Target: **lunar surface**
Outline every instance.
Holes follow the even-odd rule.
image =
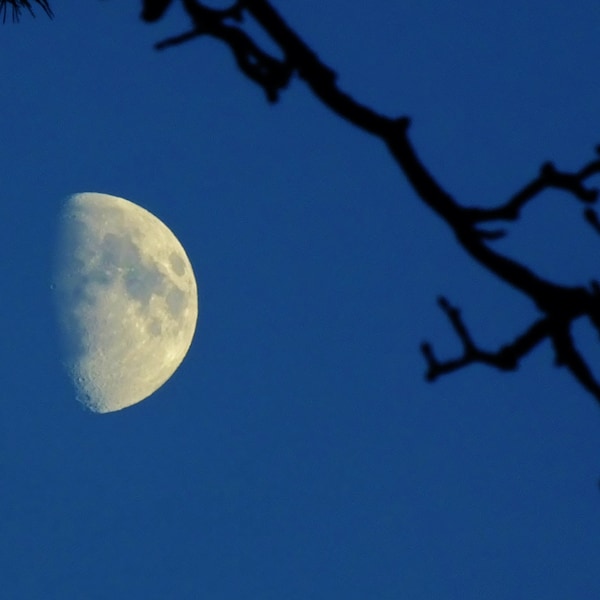
[[[145,209],[124,199],[102,193],[79,193],[68,198],[61,213],[55,268],[55,300],[64,341],[63,350],[66,365],[75,385],[78,399],[94,412],[103,413],[120,410],[147,398],[168,380],[183,360],[190,346],[195,330],[198,312],[197,286],[191,264],[181,244],[167,226]]]

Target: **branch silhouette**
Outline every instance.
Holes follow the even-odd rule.
[[[20,18],[22,9],[26,9],[34,18],[35,16],[30,0],[0,0],[0,12],[2,16],[3,23],[5,23],[9,6],[11,9],[13,22],[17,22]],[[49,18],[53,18],[53,12],[47,0],[31,0],[36,4],[42,7],[44,11]]]
[[[576,346],[571,331],[574,322],[585,316],[600,336],[600,284],[595,281],[579,286],[562,285],[541,277],[527,266],[496,251],[490,244],[507,233],[503,229],[489,230],[482,228],[483,223],[517,221],[525,205],[541,197],[546,190],[559,189],[584,206],[584,221],[600,234],[600,220],[594,208],[599,192],[588,185],[588,180],[600,172],[600,145],[596,149],[596,155],[578,171],[571,173],[558,170],[551,162],[542,165],[539,174],[503,203],[491,209],[462,205],[438,182],[420,159],[409,137],[410,120],[407,116],[391,117],[383,115],[360,103],[337,86],[336,75],[282,18],[267,0],[238,0],[225,10],[210,9],[197,0],[180,0],[192,24],[191,30],[158,43],[155,47],[163,49],[179,45],[199,36],[213,36],[228,45],[241,72],[261,87],[269,102],[276,102],[294,75],[303,80],[317,98],[333,112],[353,125],[379,138],[384,144],[420,199],[444,220],[453,231],[459,244],[478,263],[514,289],[529,297],[539,311],[538,317],[527,330],[495,351],[485,351],[476,345],[458,309],[442,296],[438,302],[462,345],[462,356],[446,360],[438,360],[430,343],[420,346],[427,365],[426,379],[432,381],[443,375],[475,363],[483,363],[504,371],[518,369],[520,360],[546,339],[552,344],[557,366],[566,368],[584,388],[600,403],[600,384]],[[282,58],[270,55],[243,29],[249,16],[255,21],[280,49]],[[159,20],[174,0],[144,0],[142,18],[149,22]]]

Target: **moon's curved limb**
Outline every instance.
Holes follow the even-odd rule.
[[[64,337],[65,362],[78,391],[78,398],[93,411],[102,413],[116,411],[145,399],[169,379],[186,355],[194,334],[198,312],[197,286],[191,264],[182,246],[166,225],[145,209],[122,198],[100,193],[79,193],[68,198],[61,214],[56,265],[55,291],[59,318]]]

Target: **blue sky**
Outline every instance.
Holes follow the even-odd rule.
[[[1,356],[3,378],[0,429],[0,550],[5,598],[355,599],[598,598],[600,534],[600,406],[565,373],[552,367],[552,351],[543,345],[510,376],[477,366],[427,385],[418,344],[428,338],[442,357],[459,351],[458,344],[434,300],[441,293],[460,306],[479,343],[492,348],[510,339],[536,316],[531,304],[469,261],[439,219],[420,204],[381,144],[326,111],[296,79],[275,107],[237,71],[226,47],[201,39],[158,54],[151,45],[188,27],[178,7],[156,26],[140,23],[138,3],[67,1],[54,5],[55,21],[39,16],[2,27],[3,116],[0,121],[1,227],[5,245]],[[490,205],[501,201],[535,176],[541,163],[550,159],[563,169],[576,169],[589,160],[598,141],[600,17],[596,3],[532,2],[421,2],[306,0],[273,3],[339,76],[340,85],[358,99],[387,114],[412,116],[411,136],[421,156],[448,190],[464,203]],[[178,235],[195,268],[200,294],[200,322],[190,352],[177,373],[154,396],[126,410],[101,416],[82,409],[61,366],[51,298],[51,254],[59,205],[66,195],[85,190],[126,197],[156,214]],[[582,283],[597,275],[598,243],[571,199],[555,193],[531,205],[500,248],[563,283]],[[578,330],[591,364],[600,359],[597,342],[583,326]]]

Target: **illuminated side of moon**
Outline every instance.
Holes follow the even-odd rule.
[[[183,360],[190,346],[196,326],[198,311],[197,287],[191,264],[181,244],[167,226],[145,209],[124,199],[102,193],[79,193],[68,198],[61,213],[55,276],[56,305],[64,340],[65,363],[77,390],[77,398],[94,412],[103,413],[120,410],[147,398],[168,380]]]

